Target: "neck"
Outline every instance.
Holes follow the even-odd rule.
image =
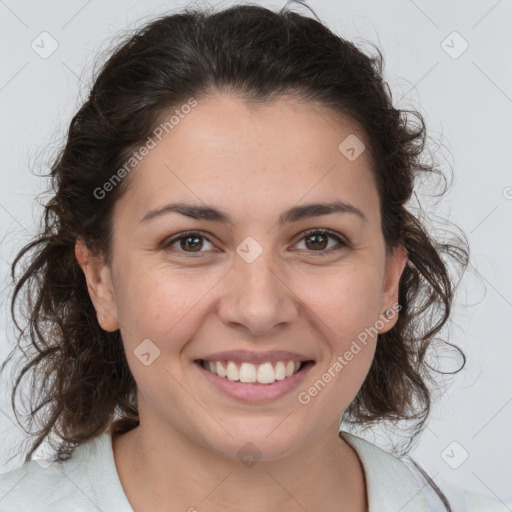
[[[228,512],[242,509],[247,512],[260,512],[264,510],[279,510],[285,512],[309,510],[367,511],[367,503],[364,474],[359,458],[351,446],[338,436],[337,427],[319,441],[305,445],[300,451],[275,460],[240,461],[225,457],[202,445],[197,444],[178,432],[164,434],[156,430],[145,428],[142,422],[140,426],[126,433],[113,437],[114,456],[118,473],[127,498],[135,512],[145,510],[160,511],[177,510],[204,512],[222,510]]]

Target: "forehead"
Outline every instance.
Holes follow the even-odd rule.
[[[328,111],[314,104],[287,97],[268,104],[254,106],[239,98],[231,96],[216,96],[199,100],[189,113],[180,115],[178,122],[155,145],[132,172],[127,194],[132,212],[142,213],[149,208],[164,204],[172,199],[189,200],[195,203],[245,205],[245,213],[253,213],[260,207],[268,212],[269,205],[284,206],[291,203],[348,199],[369,210],[379,202],[370,167],[369,151],[365,150],[355,159],[346,158],[344,141],[359,141],[358,152],[366,141],[358,126],[354,122],[336,120]],[[173,112],[162,115],[163,122],[169,119]]]

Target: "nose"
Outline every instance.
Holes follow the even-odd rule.
[[[298,299],[285,280],[284,272],[280,271],[272,264],[271,257],[264,256],[271,251],[264,251],[256,260],[251,263],[246,262],[243,258],[237,258],[225,284],[225,289],[218,306],[218,314],[222,322],[229,327],[238,329],[249,335],[260,336],[274,333],[295,321],[298,315]]]

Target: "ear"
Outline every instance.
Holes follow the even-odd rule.
[[[101,256],[93,254],[81,239],[78,239],[75,245],[75,255],[78,262],[84,273],[86,280],[89,294],[92,302],[95,308],[99,324],[104,330],[112,332],[119,328],[117,317],[117,312],[114,287],[111,277],[111,272],[109,267]]]
[[[408,260],[406,248],[401,245],[397,245],[393,250],[392,254],[387,258],[385,271],[385,275],[383,280],[381,304],[381,313],[380,318],[384,324],[383,328],[379,330],[379,334],[389,331],[396,323],[399,313],[398,301],[399,283],[404,269]],[[388,317],[383,314],[388,309],[392,310]]]

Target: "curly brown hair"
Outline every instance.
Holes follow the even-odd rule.
[[[419,112],[394,108],[390,90],[383,77],[383,57],[377,47],[375,56],[369,56],[313,18],[285,9],[277,12],[255,5],[239,5],[217,12],[190,8],[151,21],[119,43],[96,75],[90,93],[70,123],[67,138],[51,168],[51,197],[46,205],[40,234],[18,252],[12,264],[13,293],[10,309],[18,332],[17,346],[2,365],[1,372],[18,347],[28,359],[16,377],[11,399],[17,422],[16,392],[21,381],[33,371],[27,433],[35,439],[25,459],[29,460],[42,442],[54,432],[59,438],[57,460],[67,458],[74,447],[109,429],[123,433],[139,425],[136,385],[127,363],[120,331],[106,332],[100,327],[75,250],[77,240],[83,240],[89,249],[111,262],[112,208],[130,185],[129,175],[100,200],[97,192],[153,132],[162,115],[192,97],[199,99],[226,91],[259,105],[289,94],[328,108],[333,114],[355,121],[367,138],[380,200],[382,228],[388,254],[399,244],[405,247],[409,258],[399,284],[400,315],[394,327],[379,336],[374,359],[364,384],[343,416],[348,423],[361,424],[384,421],[415,420],[415,436],[422,429],[430,411],[432,372],[425,355],[448,319],[458,281],[449,272],[447,258],[464,272],[470,258],[466,236],[458,235],[448,244],[432,238],[423,222],[406,207],[420,178],[444,175],[435,164],[422,162],[426,138],[425,122]],[[20,275],[16,276],[16,267],[25,261]],[[20,326],[17,315],[23,316],[24,326]],[[15,307],[22,298],[22,308]]]

